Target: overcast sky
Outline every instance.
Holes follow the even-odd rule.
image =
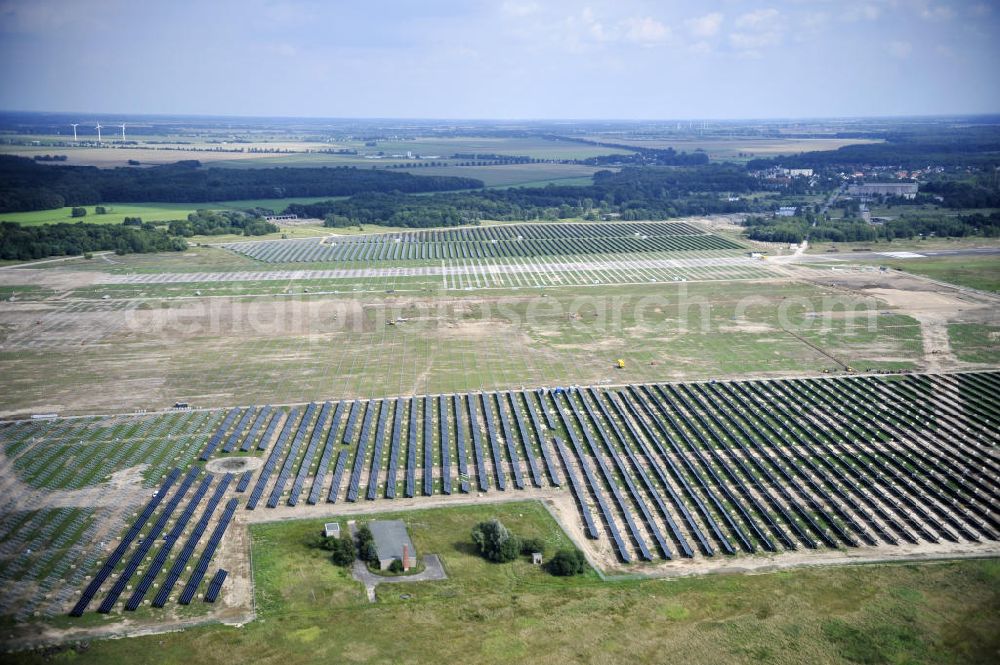
[[[570,2],[562,0],[338,0],[318,1],[242,0],[0,0],[0,109],[21,110],[337,117],[475,118],[764,118],[981,113],[1000,112],[1000,4],[995,0],[700,0],[696,2],[624,0]]]

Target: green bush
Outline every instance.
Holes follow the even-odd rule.
[[[357,529],[356,537],[357,557],[366,562],[370,563],[374,563],[378,562],[378,556],[374,541],[373,535],[370,529],[367,525],[363,525]]]
[[[535,552],[544,553],[545,547],[544,541],[539,538],[528,538],[521,541],[521,553],[525,555],[529,555]]]
[[[472,538],[482,555],[489,560],[496,562],[506,562],[513,561],[521,552],[520,540],[507,529],[497,518],[476,524],[472,531]]]
[[[571,576],[583,573],[586,568],[586,560],[582,552],[577,549],[564,549],[558,551],[550,560],[547,565],[547,569],[551,574],[559,576]]]
[[[80,218],[86,216],[87,212],[85,207],[73,207],[71,210],[71,217],[76,218]]]
[[[333,551],[335,546],[334,545],[335,538],[330,538],[318,533],[309,536],[307,540],[307,545],[312,548],[321,549],[328,551]]]
[[[355,561],[356,553],[354,542],[349,533],[345,533],[339,538],[330,538],[332,554],[331,558],[334,564],[342,566],[350,566]]]
[[[394,573],[402,573],[404,570],[402,562],[398,559],[394,559],[390,564],[388,568],[389,572]]]

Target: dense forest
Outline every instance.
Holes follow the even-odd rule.
[[[0,212],[26,211],[97,204],[149,201],[188,203],[242,199],[277,198],[315,196],[349,196],[364,192],[395,192],[414,193],[483,188],[482,180],[443,176],[417,176],[409,173],[341,167],[331,168],[271,168],[247,169],[203,168],[198,161],[185,161],[158,167],[101,169],[82,166],[48,166],[17,156],[0,155]]]
[[[751,160],[746,166],[752,170],[762,170],[777,166],[789,168],[840,169],[856,168],[868,165],[897,166],[906,169],[913,169],[938,166],[953,167],[994,168],[1000,165],[1000,131],[992,127],[975,126],[963,128],[936,129],[931,131],[888,134],[884,143],[876,143],[845,146],[836,150],[807,152],[795,155]]]
[[[120,254],[168,251],[182,251],[188,247],[186,241],[172,236],[166,231],[145,223],[140,226],[76,223],[64,223],[26,227],[15,223],[0,222],[0,260],[31,260],[54,256],[77,255],[95,251],[115,251]]]
[[[708,165],[688,168],[626,167],[619,172],[603,171],[594,174],[593,185],[497,189],[411,197],[397,193],[364,193],[348,199],[289,205],[285,212],[311,218],[324,218],[328,226],[343,226],[365,223],[378,223],[392,226],[415,227],[452,226],[487,219],[505,221],[547,220],[577,217],[596,219],[604,215],[614,214],[625,220],[648,219],[664,219],[678,216],[745,211],[745,202],[723,199],[722,193],[743,193],[752,191],[755,181],[742,168],[729,165]]]
[[[1000,213],[995,212],[989,215],[975,214],[958,216],[922,217],[903,217],[887,221],[883,224],[872,225],[859,220],[822,221],[812,228],[810,218],[790,218],[749,217],[745,223],[750,239],[769,242],[798,243],[807,238],[811,241],[854,242],[869,242],[881,240],[910,239],[922,236],[955,237],[979,236],[984,237],[1000,237]]]
[[[921,185],[921,200],[926,199],[926,195],[941,197],[943,206],[954,209],[967,208],[993,208],[1000,207],[1000,189],[995,186],[990,187],[978,182],[951,181],[945,180],[933,180]]]

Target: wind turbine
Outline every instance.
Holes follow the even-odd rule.
[[[71,123],[71,125],[73,129],[74,142],[78,142],[77,133],[77,128],[79,123]]]
[[[98,136],[98,143],[101,143],[101,131],[102,127],[98,121],[96,128]]]
[[[125,134],[126,124],[122,122],[121,126],[122,134],[122,141],[124,144],[125,140]]]

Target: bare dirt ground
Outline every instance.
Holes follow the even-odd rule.
[[[915,276],[894,271],[880,272],[870,271],[855,273],[846,271],[822,273],[822,277],[806,276],[806,271],[790,265],[786,270],[788,275],[857,295],[873,297],[885,303],[895,312],[913,317],[920,323],[923,346],[923,370],[940,371],[955,369],[963,365],[952,352],[948,332],[948,325],[954,323],[982,323],[995,325],[1000,323],[1000,296],[959,288],[952,288]]]
[[[13,460],[0,448],[0,497],[4,497],[0,504],[4,511],[16,511],[66,507],[79,507],[83,508],[131,505],[147,492],[142,487],[142,474],[147,465],[143,464],[121,470],[112,474],[108,482],[76,490],[63,490],[37,489],[23,482],[18,476],[13,466]]]

